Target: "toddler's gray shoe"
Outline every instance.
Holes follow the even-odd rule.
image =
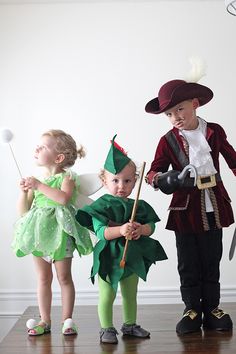
[[[101,328],[100,333],[100,340],[102,343],[106,343],[117,344],[118,342],[117,336],[118,332],[117,331],[114,327],[109,327],[111,328]]]
[[[137,337],[142,338],[146,338],[150,337],[150,332],[149,332],[141,327],[140,325],[135,324],[131,325],[123,324],[121,330],[123,334],[124,335],[134,336]]]

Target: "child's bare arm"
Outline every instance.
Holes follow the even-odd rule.
[[[61,189],[59,189],[53,188],[43,183],[34,177],[28,177],[26,180],[29,188],[33,190],[37,190],[41,192],[50,199],[62,205],[66,205],[71,198],[72,196],[75,185],[73,180],[68,176],[65,176],[65,177],[62,183]]]
[[[17,210],[19,215],[21,216],[29,210],[32,204],[33,198],[33,194],[32,190],[29,189],[26,183],[26,179],[22,178],[20,182],[20,187],[21,191],[18,199],[17,206]]]

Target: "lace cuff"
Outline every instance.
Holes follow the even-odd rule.
[[[158,181],[158,176],[162,174],[161,172],[150,171],[145,177],[145,182],[149,184],[156,190],[160,189],[158,187],[157,179]]]

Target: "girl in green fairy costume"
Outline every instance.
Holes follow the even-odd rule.
[[[71,267],[73,252],[76,248],[80,255],[85,255],[91,253],[93,249],[88,230],[81,226],[75,219],[76,211],[75,207],[79,185],[78,175],[67,169],[75,164],[77,157],[84,157],[85,153],[83,147],[77,149],[76,143],[70,135],[60,130],[49,130],[42,135],[40,143],[36,148],[34,156],[37,165],[44,168],[44,174],[42,179],[37,179],[33,177],[22,178],[20,185],[21,190],[18,203],[18,209],[21,216],[15,226],[14,241],[12,247],[18,258],[33,253],[38,281],[38,301],[41,320],[38,324],[28,321],[28,335],[40,335],[50,331],[51,321],[50,315],[51,311],[52,292],[51,287],[53,277],[52,264],[54,264],[61,289],[62,301],[62,334],[77,334],[77,329],[72,319],[75,296],[75,290],[71,272]]]
[[[101,326],[100,337],[100,341],[104,343],[117,343],[117,332],[113,324],[113,304],[116,297],[117,288],[119,282],[121,290],[123,307],[123,315],[124,323],[121,329],[123,334],[143,338],[149,337],[151,333],[136,324],[137,306],[137,290],[139,277],[145,280],[150,266],[157,261],[168,258],[159,242],[149,237],[155,231],[155,224],[159,219],[152,207],[143,200],[139,200],[137,208],[135,222],[130,222],[131,215],[134,203],[133,199],[128,198],[134,188],[136,180],[136,166],[119,145],[114,142],[115,136],[105,162],[104,169],[101,173],[102,182],[109,193],[104,195],[90,205],[84,207],[77,212],[76,217],[80,224],[95,232],[96,235],[99,240],[95,247],[91,277],[93,282],[96,274],[98,274],[99,296],[98,313]],[[130,238],[124,269],[119,265],[123,254],[126,236]]]

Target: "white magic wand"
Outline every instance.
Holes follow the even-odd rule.
[[[15,163],[20,176],[22,179],[22,174],[17,161],[11,145],[10,143],[13,138],[13,134],[11,130],[6,128],[1,128],[0,131],[0,141],[5,144],[8,144],[9,147],[13,158]]]

